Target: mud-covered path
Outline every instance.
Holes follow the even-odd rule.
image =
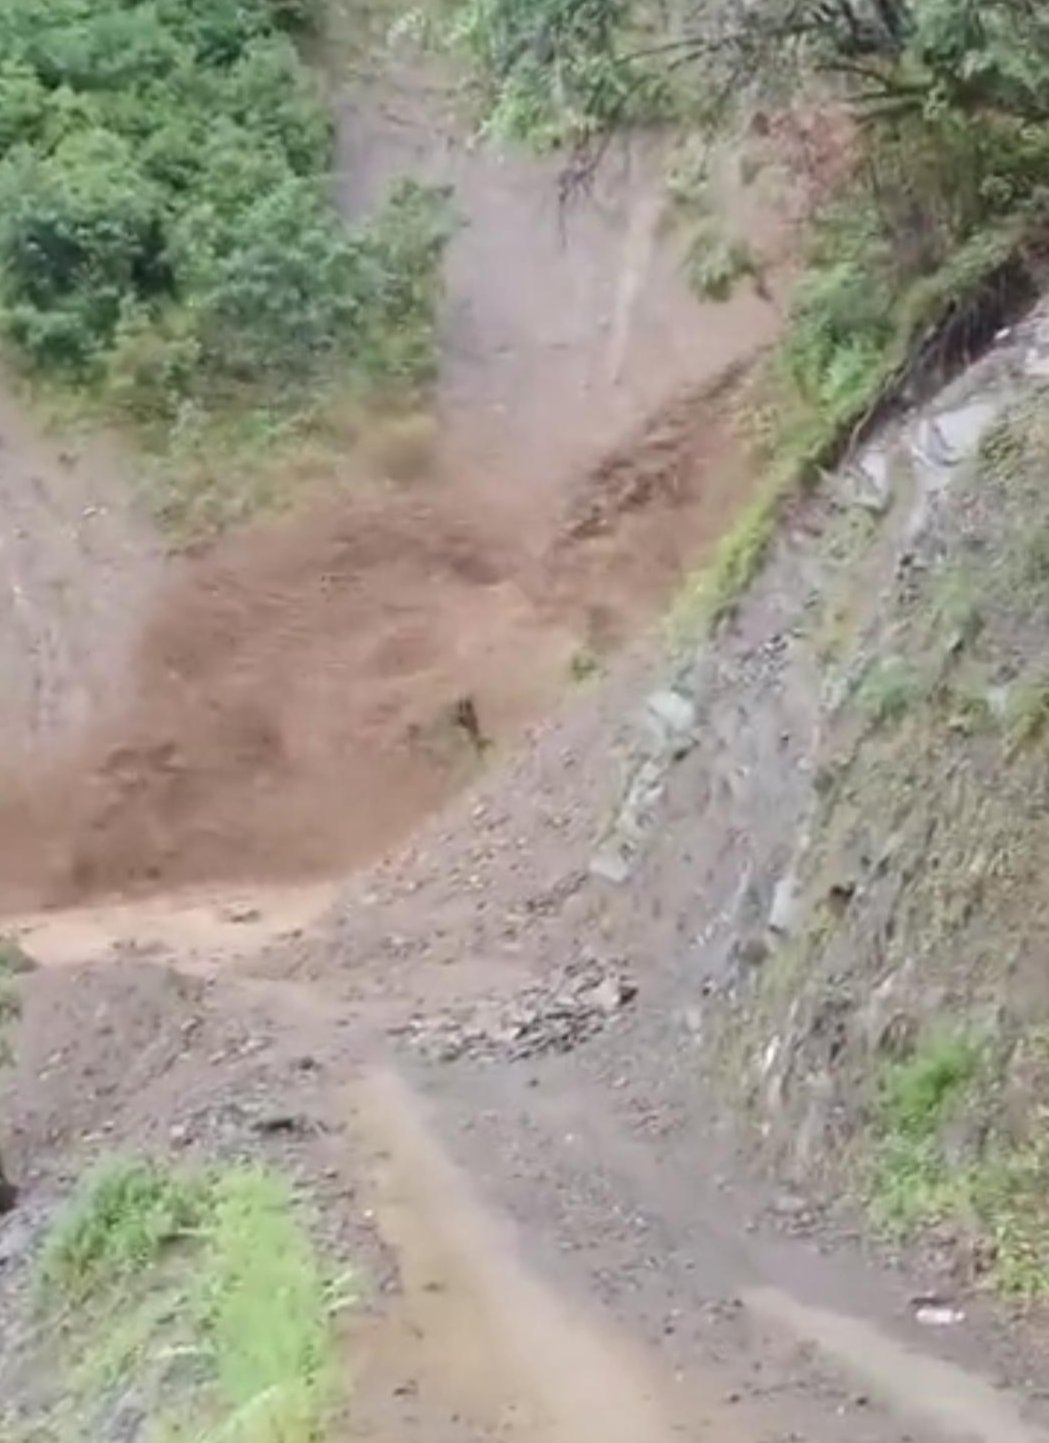
[[[926,1443],[949,1438],[1039,1443],[1037,1357],[979,1312],[938,1337],[914,1321],[915,1278],[886,1273],[819,1231],[794,1237],[798,1204],[773,1206],[727,1147],[714,1118],[669,1116],[660,1055],[650,1049],[656,1017],[644,1010],[568,1056],[526,1061],[419,1065],[389,1040],[406,1016],[405,1001],[380,993],[380,976],[288,978],[288,959],[319,959],[318,933],[310,930],[257,954],[258,934],[219,957],[197,933],[151,941],[147,926],[90,965],[51,941],[47,965],[31,977],[16,1085],[8,1101],[25,1189],[20,1210],[0,1230],[7,1265],[19,1257],[18,1230],[43,1209],[72,1162],[120,1137],[123,1146],[265,1158],[293,1176],[335,1257],[353,1264],[359,1297],[344,1326],[348,1406],[332,1436],[364,1443],[574,1443],[582,1436],[627,1443],[710,1438],[732,1443]],[[493,982],[492,969],[463,966],[411,981],[413,1004],[435,1008]],[[259,894],[273,927],[290,919],[285,900]],[[88,1020],[109,1039],[103,1062]],[[282,1119],[261,1140],[257,1119]]]

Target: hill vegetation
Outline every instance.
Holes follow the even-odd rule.
[[[371,223],[347,230],[331,197],[332,129],[317,81],[297,45],[321,20],[313,0],[7,0],[0,15],[0,323],[16,354],[37,373],[97,389],[136,419],[173,424],[188,407],[215,407],[244,397],[293,400],[336,373],[387,386],[425,382],[434,367],[433,321],[448,216],[444,196],[409,182],[401,183]]]

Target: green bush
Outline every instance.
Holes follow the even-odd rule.
[[[202,1181],[145,1161],[110,1159],[85,1176],[49,1233],[37,1268],[41,1291],[76,1299],[152,1264],[164,1248],[198,1228],[204,1217],[208,1190]]]
[[[880,1113],[886,1131],[910,1138],[925,1140],[935,1135],[950,1104],[977,1077],[983,1056],[981,1045],[975,1037],[962,1032],[950,1032],[932,1038],[910,1058],[893,1064],[886,1069],[882,1082],[880,1101]]]
[[[433,319],[448,212],[441,196],[417,187],[409,204],[400,193],[372,223],[349,232],[330,199],[331,126],[316,86],[287,33],[315,27],[320,12],[311,0],[10,0],[0,12],[0,325],[30,364],[47,373],[107,384],[122,408],[150,419],[174,415],[184,399],[208,404],[245,386],[284,397],[338,368],[382,382],[423,380],[433,367]]]

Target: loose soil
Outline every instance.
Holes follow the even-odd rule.
[[[505,513],[484,507],[439,482],[406,489],[370,480],[311,501],[296,514],[227,538],[201,556],[173,564],[131,649],[124,689],[118,682],[74,743],[44,751],[47,767],[9,772],[0,799],[0,895],[17,906],[71,905],[87,897],[215,882],[326,877],[381,854],[488,760],[488,743],[507,744],[569,685],[574,655],[595,663],[652,615],[694,556],[714,540],[746,493],[728,464],[732,422],[724,385],[675,402],[643,433],[567,490],[557,528],[538,557],[517,542]],[[483,735],[471,736],[459,713],[469,698]]]

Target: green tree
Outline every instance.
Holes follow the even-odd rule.
[[[341,371],[376,381],[418,381],[432,369],[438,280],[446,223],[436,224],[441,197],[409,206],[395,196],[373,222],[348,232],[331,198],[332,126],[314,78],[290,38],[318,24],[319,0],[8,0],[0,12],[0,328],[33,366],[107,387],[121,407],[152,419],[173,418],[186,400],[205,410],[247,385],[253,398],[285,402],[326,374]]]
[[[288,174],[277,185],[257,191],[249,203],[223,211],[207,201],[186,215],[173,234],[173,255],[180,281],[193,298],[192,309],[205,367],[240,380],[255,381],[269,374],[293,375],[320,363],[335,350],[356,308],[350,243],[338,218],[321,206],[316,183]]]
[[[146,299],[171,290],[173,279],[166,259],[161,196],[140,170],[129,142],[111,132],[95,129],[63,139],[53,152],[43,157],[24,146],[15,150],[0,172],[0,288],[6,330],[35,361],[62,368],[84,368],[112,338],[125,298]]]

